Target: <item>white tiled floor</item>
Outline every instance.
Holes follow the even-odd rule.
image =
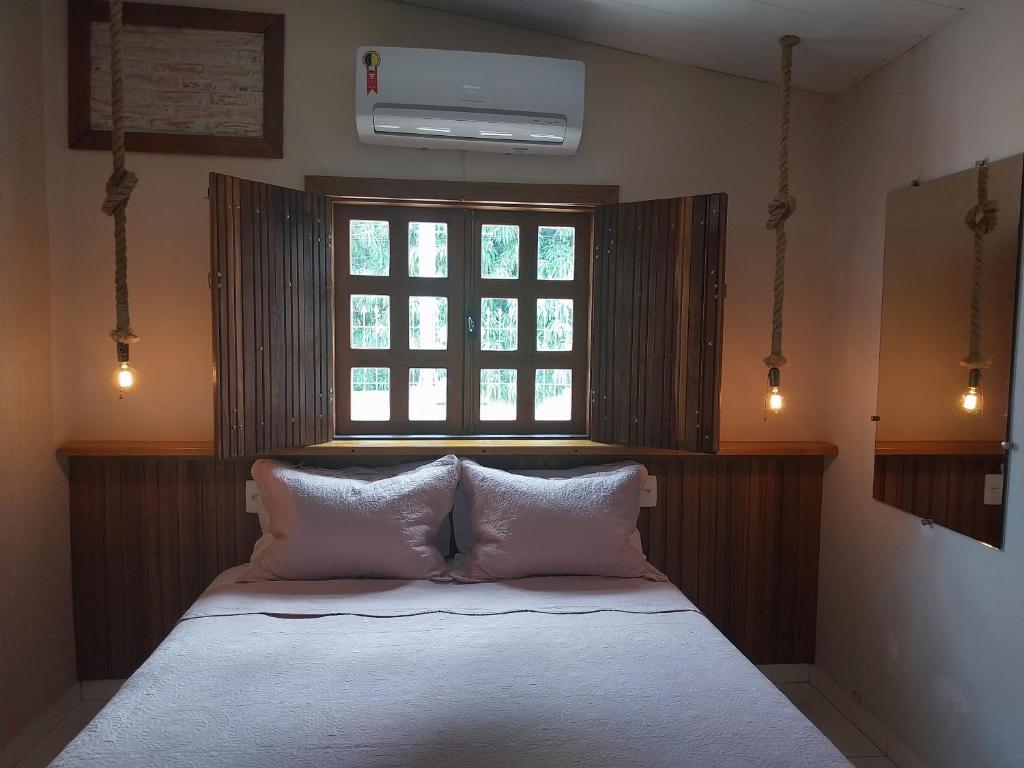
[[[784,682],[777,684],[779,688],[811,722],[815,724],[852,763],[857,768],[897,768],[868,738],[816,689],[808,682]],[[105,681],[83,690],[83,694],[91,699],[82,701],[30,752],[17,764],[16,768],[45,768],[87,723],[95,716],[117,689],[120,681]]]
[[[882,754],[881,749],[876,745],[815,688],[808,682],[779,683],[779,688],[810,721],[849,759],[856,768],[896,768],[892,762]]]
[[[24,757],[16,764],[15,768],[44,768],[49,765],[72,739],[85,727],[104,705],[106,701],[82,701]]]
[[[851,761],[855,768],[895,768],[894,764],[885,756],[877,756],[873,757],[869,757],[851,758]]]

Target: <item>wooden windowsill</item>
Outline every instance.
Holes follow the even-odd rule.
[[[999,441],[877,441],[875,445],[875,455],[957,455],[961,456],[972,455],[1001,455],[1006,452]]]
[[[340,455],[387,456],[438,455],[449,452],[467,456],[482,455],[532,455],[563,456],[582,455],[614,457],[683,456],[705,456],[685,451],[627,446],[595,442],[587,439],[479,439],[469,438],[447,439],[365,439],[339,439],[308,447],[271,452],[262,455],[281,456]],[[80,442],[65,443],[58,450],[58,455],[66,456],[214,456],[213,443],[197,441],[175,442]],[[735,441],[721,443],[719,456],[837,456],[837,445],[820,441]]]

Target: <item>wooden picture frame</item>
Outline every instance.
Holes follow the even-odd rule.
[[[277,158],[283,157],[284,15],[131,2],[124,7],[124,24],[129,25],[255,33],[263,35],[263,79],[262,136],[233,136],[206,134],[126,131],[126,146],[129,151],[223,155]],[[68,0],[68,142],[71,149],[110,149],[110,131],[93,128],[91,117],[91,30],[93,22],[106,22],[109,18],[108,4],[99,0]]]

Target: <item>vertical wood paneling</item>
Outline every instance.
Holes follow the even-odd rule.
[[[175,483],[177,487],[176,512],[178,523],[178,556],[181,566],[179,570],[179,591],[182,601],[188,600],[188,596],[200,592],[208,582],[202,582],[203,570],[201,566],[203,559],[203,549],[201,545],[202,493],[202,466],[196,462],[178,462],[175,467],[176,471]],[[180,609],[184,610],[192,601],[180,603]]]
[[[711,461],[696,461],[691,464],[698,473],[696,479],[696,491],[698,495],[699,533],[699,540],[697,564],[697,599],[714,621],[716,614],[714,569],[716,565],[717,528],[717,519],[719,510],[717,494],[718,488],[717,478],[718,474]],[[727,513],[720,516],[727,517]]]
[[[724,622],[724,632],[738,644],[737,638],[743,638],[743,629],[746,617],[747,593],[747,544],[750,524],[749,495],[751,471],[751,459],[743,457],[731,463],[733,473],[730,481],[731,495],[729,558],[727,588],[729,605],[722,610],[728,617]]]
[[[718,397],[721,369],[721,338],[722,324],[721,277],[724,268],[725,194],[604,206],[597,211],[591,352],[592,377],[590,433],[595,440],[714,453],[718,445]]]
[[[109,654],[115,658],[125,657],[126,652],[125,636],[127,619],[124,585],[125,561],[125,534],[129,529],[122,516],[120,464],[105,463],[102,467],[103,491],[101,496],[103,513],[101,518],[106,541],[105,576],[105,587],[107,595],[107,629]]]
[[[731,544],[732,538],[733,512],[732,486],[735,462],[724,464],[715,475],[717,480],[715,513],[713,517],[716,527],[716,543],[714,555],[715,560],[711,570],[711,576],[714,582],[714,605],[711,611],[712,620],[716,625],[724,628],[729,626],[729,616],[728,612]]]
[[[124,536],[124,561],[123,575],[125,616],[129,618],[125,623],[125,658],[137,658],[145,654],[146,640],[144,623],[136,618],[144,614],[146,603],[145,555],[147,529],[142,494],[142,460],[137,459],[121,463],[119,486],[122,499],[122,523],[125,527]]]
[[[120,678],[129,676],[167,634],[183,612],[220,571],[248,560],[259,531],[257,517],[245,513],[244,486],[252,460],[201,458],[70,457],[69,461],[73,589],[79,674],[82,679]],[[650,561],[671,579],[737,647],[756,663],[792,663],[813,661],[823,459],[819,457],[683,457],[654,458],[646,464],[659,483],[658,506],[644,511],[638,523]],[[481,458],[481,462],[503,468],[556,468],[601,462],[595,458],[525,456]],[[335,467],[353,463],[352,459],[323,457],[315,463]],[[398,463],[406,458],[362,459],[360,463]]]
[[[753,457],[750,466],[750,482],[748,488],[748,502],[750,513],[745,567],[746,577],[745,589],[747,597],[743,631],[743,647],[748,648],[748,654],[756,658],[763,658],[763,645],[760,633],[761,626],[760,621],[761,608],[764,603],[764,594],[766,586],[763,556],[765,537],[765,507],[762,502],[765,497],[763,458]]]
[[[212,461],[198,462],[201,475],[201,493],[202,517],[201,540],[202,550],[200,563],[201,569],[201,584],[207,584],[223,569],[219,567],[217,526],[218,518],[218,501],[216,485],[216,474],[219,463]]]
[[[330,414],[333,389],[333,327],[331,303],[333,225],[324,199],[320,196],[211,173],[210,182],[211,250],[211,283],[214,317],[214,351],[216,372],[215,437],[219,457],[250,455],[263,451],[308,445],[329,439],[334,430]]]
[[[146,595],[144,619],[144,635],[147,652],[158,644],[167,631],[163,623],[161,579],[161,560],[159,556],[159,519],[156,513],[159,503],[159,461],[155,459],[147,459],[142,462],[141,487],[142,507],[137,511],[140,520],[144,522],[146,532],[143,557],[146,566],[145,571]],[[72,494],[71,511],[74,520],[74,494]],[[116,674],[99,675],[99,677],[118,678]],[[110,668],[114,668],[119,660],[111,660]],[[102,553],[91,553],[91,557],[99,557]],[[73,550],[72,557],[78,556]]]
[[[243,488],[250,463],[198,458],[73,457],[69,461],[73,583],[78,671],[80,679],[123,678],[129,676],[164,638],[183,613],[218,572],[247,559],[256,540],[258,524],[254,516],[245,514]]]
[[[984,475],[1001,473],[1004,459],[1001,455],[917,455],[877,454],[875,460],[874,499],[996,547],[1002,547],[1004,520],[1002,505],[984,505]]]
[[[181,587],[179,579],[182,565],[179,548],[177,495],[177,469],[176,462],[158,461],[157,466],[157,489],[158,505],[156,511],[158,522],[158,548],[156,555],[160,566],[161,618],[163,627],[172,626],[179,617],[182,600]]]

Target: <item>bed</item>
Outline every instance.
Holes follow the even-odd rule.
[[[239,583],[237,568],[218,576],[154,653],[53,763],[60,768],[107,766],[297,766],[587,766],[817,768],[850,764],[759,671],[749,663],[673,585],[648,580],[598,577],[539,577],[474,584],[359,579]]]

